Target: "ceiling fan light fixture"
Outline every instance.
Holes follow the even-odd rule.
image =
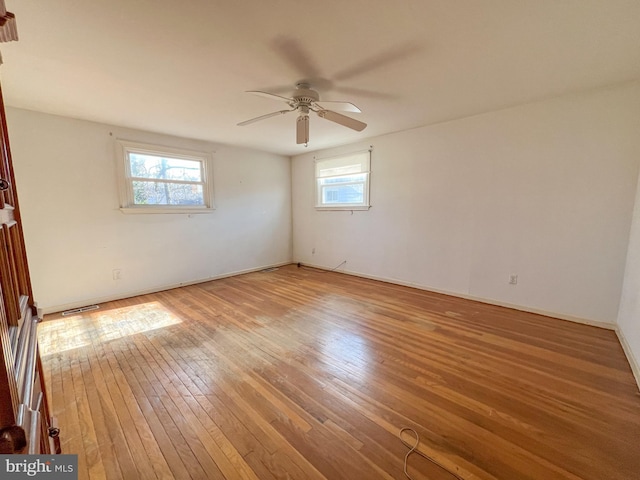
[[[309,118],[308,113],[303,113],[297,118],[296,127],[296,144],[303,144],[308,147],[309,137]]]

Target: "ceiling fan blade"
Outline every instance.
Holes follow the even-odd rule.
[[[321,110],[317,112],[320,117],[331,121],[352,129],[358,131],[362,131],[368,125],[365,123],[360,121],[346,116],[329,110]]]
[[[361,113],[361,110],[354,104],[350,102],[332,101],[319,101],[314,103],[324,110],[329,108],[338,109],[338,110],[352,112],[357,113]]]
[[[260,90],[261,93],[265,92],[269,92],[276,95],[287,94],[287,95],[291,93],[293,89],[291,83],[286,85],[276,85],[266,86]],[[244,93],[249,93],[248,91]],[[251,91],[252,93],[255,91]]]
[[[348,68],[336,73],[333,77],[334,80],[345,80],[362,75],[371,71],[386,67],[390,64],[399,61],[416,54],[423,50],[422,46],[412,42],[406,42],[362,60]]]
[[[261,120],[280,115],[288,113],[292,111],[294,111],[294,109],[289,109],[291,110],[283,110],[274,112],[257,117],[241,122],[236,125],[241,126],[243,126],[260,121]]]
[[[296,129],[296,136],[297,144],[307,144],[309,141],[309,115],[300,115],[297,120]]]
[[[259,96],[271,99],[272,100],[290,102],[294,100],[291,98],[278,95],[266,92],[258,91],[248,91],[245,93],[250,93]]]
[[[319,70],[316,65],[312,62],[310,54],[303,48],[298,40],[284,36],[279,36],[272,41],[273,48],[277,51],[280,56],[300,74],[308,81],[321,76]]]
[[[351,87],[343,86],[337,86],[333,88],[333,90],[340,93],[352,96],[356,96],[375,99],[386,100],[390,100],[399,99],[398,95],[381,92],[377,92],[369,90]]]

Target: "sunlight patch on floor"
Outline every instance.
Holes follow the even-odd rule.
[[[99,310],[51,321],[46,321],[38,325],[38,341],[41,355],[45,356],[91,345],[91,344],[109,341],[181,323],[181,319],[157,302],[146,303],[102,312]]]

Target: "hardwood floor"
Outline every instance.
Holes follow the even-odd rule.
[[[79,454],[80,479],[194,478],[207,479],[404,479],[403,459],[408,449],[398,440],[399,429],[408,425],[420,434],[420,449],[465,479],[585,479],[640,479],[640,395],[614,332],[427,292],[344,275],[288,266],[271,272],[259,272],[101,305],[101,309],[71,317],[48,316],[40,327],[40,345],[54,412],[60,423],[63,452]],[[409,457],[409,472],[414,479],[449,480],[456,477],[414,454]]]

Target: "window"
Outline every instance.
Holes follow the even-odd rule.
[[[351,154],[316,160],[315,166],[316,186],[316,208],[331,210],[363,210],[369,208],[370,150]]]
[[[119,165],[121,183],[120,194],[121,210],[126,213],[199,213],[210,212],[213,208],[212,190],[210,176],[210,155],[206,153],[188,151],[122,141],[118,141],[121,159]]]

